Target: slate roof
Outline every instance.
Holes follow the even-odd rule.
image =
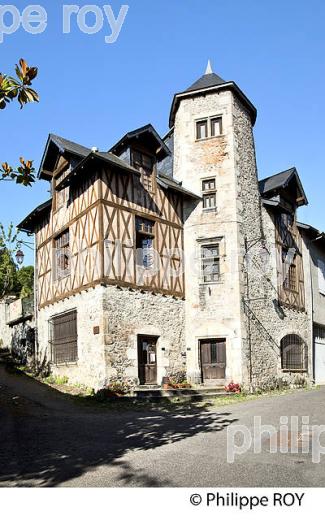
[[[86,147],[64,138],[56,135],[51,133],[48,137],[56,143],[61,151],[67,151],[73,154],[78,156],[83,157],[90,153],[90,149]]]
[[[285,188],[289,183],[292,178],[297,172],[295,166],[289,169],[269,177],[260,181],[259,180],[259,184],[261,195],[271,191],[281,188]]]
[[[295,167],[293,167],[279,173],[259,181],[259,187],[262,197],[267,197],[267,195],[278,190],[287,188],[290,182],[294,179],[296,180],[298,190],[300,191],[302,202],[303,203],[298,205],[308,204],[308,200],[307,198],[300,179],[297,171]]]
[[[305,223],[297,222],[297,227],[303,231],[307,234],[308,234],[311,240],[321,244],[324,245],[325,243],[325,233],[310,225]]]
[[[79,146],[79,155],[83,154],[83,158],[77,165],[57,186],[58,189],[61,189],[68,185],[71,178],[76,175],[78,170],[87,164],[92,159],[98,160],[103,160],[120,168],[138,176],[140,176],[140,172],[132,166],[126,162],[110,152],[95,152],[90,149],[76,145],[76,143],[60,138],[60,141],[64,150],[69,151],[74,149],[75,151]],[[185,196],[191,197],[195,199],[201,199],[198,195],[193,193],[185,188],[180,183],[165,175],[159,172],[157,176],[157,180],[161,179],[161,185],[166,189],[173,189],[181,193]],[[69,149],[64,147],[65,143],[68,143]]]
[[[20,224],[18,224],[17,228],[23,231],[32,232],[33,232],[34,224],[38,219],[40,219],[41,215],[44,214],[51,209],[52,203],[52,198],[50,198],[50,199],[36,207]]]
[[[122,137],[114,146],[110,148],[109,152],[113,153],[118,151],[123,145],[133,138],[138,137],[142,134],[148,133],[152,135],[152,136],[160,147],[165,153],[166,155],[170,155],[171,153],[169,149],[163,140],[155,129],[151,124],[148,124],[135,130],[129,132]]]
[[[199,200],[202,198],[198,195],[183,187],[181,182],[179,182],[169,176],[159,172],[157,176],[157,180],[162,186],[163,187],[173,189],[181,193],[186,196]]]
[[[203,89],[221,85],[227,83],[226,81],[221,78],[221,77],[214,73],[209,73],[211,74],[205,74],[186,90],[186,92],[190,92]]]
[[[201,77],[187,89],[174,95],[169,118],[169,127],[171,128],[174,126],[175,116],[180,100],[188,97],[201,95],[203,90],[209,90],[212,92],[215,90],[219,91],[224,90],[231,90],[241,101],[248,110],[251,116],[252,124],[255,124],[257,116],[257,110],[247,97],[234,81],[224,81],[221,77],[214,73],[209,74],[205,74]]]

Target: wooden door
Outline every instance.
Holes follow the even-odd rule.
[[[210,339],[208,340],[201,340],[200,343],[201,371],[202,369],[202,382],[211,382],[214,380],[225,379],[226,361],[226,339]]]
[[[139,375],[140,384],[157,384],[157,337],[153,337],[139,336],[138,343],[138,353]]]

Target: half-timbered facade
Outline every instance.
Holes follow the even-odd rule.
[[[293,168],[258,182],[253,131],[257,110],[234,82],[227,82],[209,70],[188,90],[174,95],[170,117],[170,130],[163,139],[150,124],[128,133],[106,152],[84,147],[51,134],[42,159],[39,176],[51,184],[51,199],[37,208],[20,224],[20,228],[35,233],[37,254],[38,354],[50,362],[53,370],[67,375],[72,379],[98,388],[113,381],[128,381],[130,385],[160,385],[163,377],[184,371],[193,384],[221,385],[232,380],[252,386],[270,385],[279,379],[311,378],[313,362],[310,290],[309,254],[297,221],[297,209],[307,202],[297,171]]]

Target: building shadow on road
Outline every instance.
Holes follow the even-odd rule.
[[[0,393],[0,486],[38,486],[42,487],[64,485],[75,479],[102,466],[109,466],[115,476],[114,484],[105,481],[100,485],[141,486],[167,486],[172,484],[167,478],[158,481],[142,471],[135,471],[123,457],[129,452],[141,452],[176,443],[202,433],[221,431],[235,421],[229,413],[215,413],[202,403],[160,403],[147,407],[143,405],[135,409],[119,407],[97,409],[90,406],[81,406],[73,399],[67,397],[61,410],[55,407],[56,402],[62,401],[62,394],[56,390],[46,387],[47,403],[37,403],[21,393],[18,402],[10,387],[6,400],[4,393]],[[27,385],[41,385],[22,375],[17,377],[20,381],[20,391],[25,377]]]

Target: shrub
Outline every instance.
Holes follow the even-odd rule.
[[[240,384],[232,382],[230,382],[229,385],[225,386],[225,391],[228,392],[233,393],[237,393],[237,394],[241,393],[241,388]]]
[[[44,378],[44,381],[48,384],[63,385],[68,384],[69,380],[70,379],[66,376],[59,376],[49,375],[49,376]]]

